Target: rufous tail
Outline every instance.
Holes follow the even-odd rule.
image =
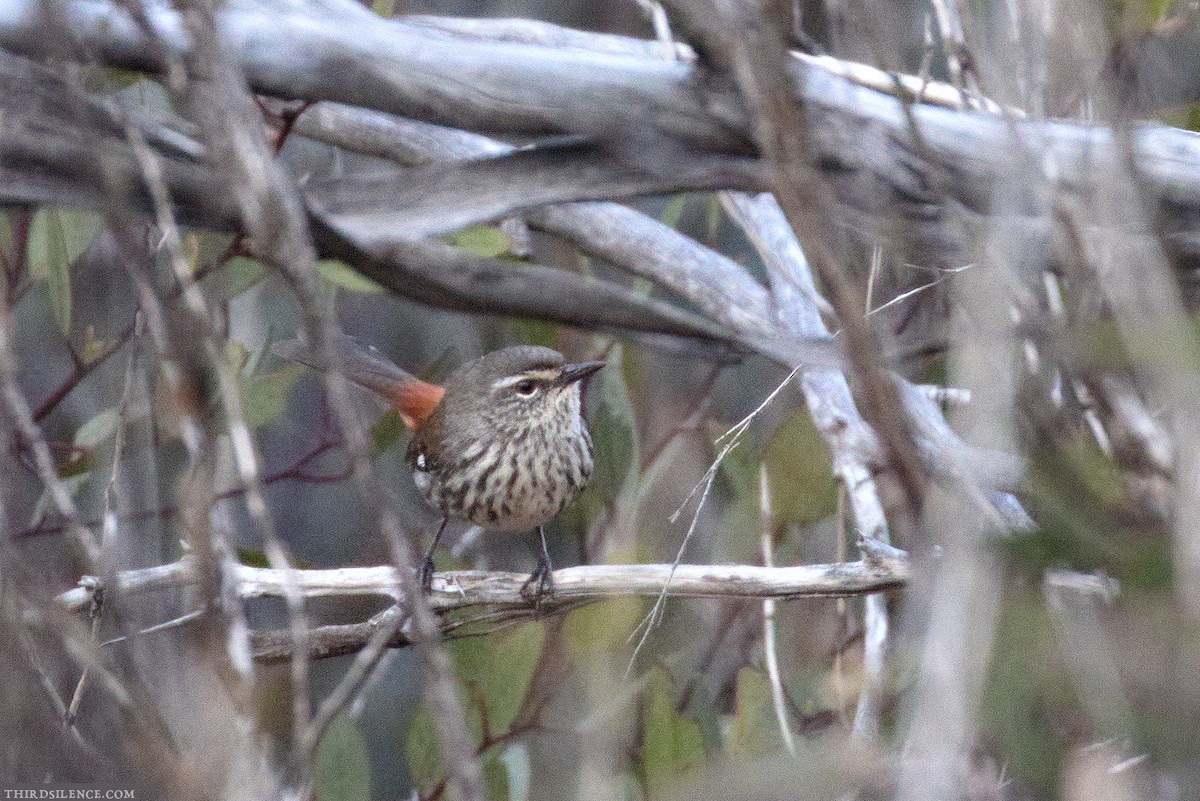
[[[420,380],[397,365],[376,349],[346,334],[339,333],[332,336],[333,355],[347,377],[355,383],[373,391],[388,401],[398,412],[406,426],[412,429],[419,429],[444,396],[444,387]],[[284,358],[312,367],[316,367],[317,359],[309,345],[295,338],[272,345],[272,352]]]

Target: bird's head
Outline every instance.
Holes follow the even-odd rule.
[[[599,361],[568,364],[563,355],[552,349],[536,346],[515,346],[493,352],[462,365],[446,379],[447,398],[466,398],[468,403],[475,406],[476,418],[495,424],[537,425],[543,423],[567,422],[573,424],[580,418],[580,387],[583,381],[605,365]]]

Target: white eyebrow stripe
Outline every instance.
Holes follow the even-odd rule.
[[[492,388],[497,389],[505,388],[516,384],[527,379],[531,379],[549,382],[557,379],[561,375],[561,370],[551,369],[542,369],[529,371],[513,376],[511,376],[500,379],[493,383]]]

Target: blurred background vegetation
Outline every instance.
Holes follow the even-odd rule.
[[[862,667],[862,598],[780,602],[774,613],[787,716],[804,769],[790,767],[764,666],[762,604],[751,600],[674,600],[634,660],[633,644],[652,599],[621,598],[494,631],[469,626],[448,646],[491,801],[728,797],[776,782],[752,797],[833,798],[859,782],[866,756],[843,748],[858,696]],[[1200,627],[1179,609],[1170,521],[1170,479],[1099,441],[1079,398],[1069,397],[1054,414],[1018,415],[1018,435],[1030,462],[1019,496],[1037,526],[994,541],[1002,592],[970,768],[982,798],[1200,798]],[[786,373],[760,357],[719,364],[629,339],[535,321],[451,312],[395,296],[338,261],[321,261],[322,297],[344,328],[434,382],[467,358],[513,343],[548,344],[575,360],[604,358],[610,366],[591,383],[585,402],[597,451],[597,475],[579,502],[549,528],[554,565],[670,562],[680,546],[694,506],[673,517],[715,457],[714,440],[761,403]],[[123,569],[164,564],[179,557],[178,478],[186,457],[176,417],[155,375],[142,374],[144,402],[123,410],[139,300],[112,233],[99,214],[52,207],[4,209],[0,242],[20,384],[83,519],[98,530],[107,502],[118,430],[123,454],[119,514],[132,531],[116,561]],[[297,335],[300,311],[283,276],[242,253],[236,236],[197,229],[184,231],[187,265],[221,324],[225,350],[262,458],[266,498],[275,526],[302,568],[383,564],[391,557],[347,479],[348,464],[317,375],[269,355],[269,343]],[[686,562],[761,564],[764,531],[780,565],[853,559],[854,543],[829,454],[794,388],[788,388],[756,418],[749,438],[725,460],[684,558]],[[417,655],[397,648],[363,697],[329,729],[316,756],[315,795],[323,801],[443,797],[444,775]],[[926,4],[845,2],[798,4],[803,33],[828,53],[908,73],[948,77],[939,50],[925,46],[931,8]],[[74,585],[83,569],[19,432],[8,424],[4,485],[8,563],[59,592]],[[77,780],[124,775],[136,758],[89,753],[68,760],[34,673],[9,664],[3,689],[5,778]],[[376,2],[375,13],[534,18],[588,30],[653,37],[649,16],[635,2]],[[647,293],[659,291],[545,233],[523,237],[501,224],[473,226],[443,238],[461,251],[606,277]],[[635,207],[737,261],[765,284],[764,266],[712,193],[640,199]],[[395,414],[362,392],[355,410],[372,424],[374,464],[397,496],[412,533],[430,537],[439,520],[417,497],[402,459],[406,436]],[[438,566],[527,571],[533,563],[534,537],[479,534],[456,527]],[[874,322],[903,342],[942,333],[951,286],[938,284],[880,312]],[[880,754],[903,742],[904,699],[917,681],[916,634],[901,626],[892,647]],[[259,666],[253,704],[276,757],[286,754],[293,706],[289,665]],[[214,473],[226,498],[218,507],[245,563],[265,564],[264,543],[241,498],[231,452],[225,444]],[[372,161],[293,134],[279,153],[292,172],[313,180],[371,168]],[[153,108],[171,103],[156,82],[142,75],[87,66],[78,76],[92,92]],[[1098,7],[1114,39],[1143,35],[1176,12],[1171,3],[1138,1]],[[885,260],[871,289],[877,307],[932,278],[913,265]],[[1097,574],[1120,589],[1102,602],[1080,601],[1046,579],[1056,571]],[[1124,373],[1132,357],[1099,325],[1080,361]],[[899,371],[919,383],[942,384],[949,370],[936,346],[903,361]],[[90,709],[86,696],[77,719],[84,741],[129,724],[113,708]],[[313,625],[365,618],[378,606],[332,600],[309,607]],[[327,695],[355,659],[349,655],[312,663],[312,698]],[[979,41],[999,41],[1000,3],[968,3]],[[253,627],[286,626],[286,603],[266,600],[248,608]],[[140,648],[187,653],[185,626],[148,636]],[[1118,754],[1105,795],[1090,795],[1091,763]],[[1199,118],[1191,107],[1163,112],[1163,122],[1192,129]],[[855,280],[867,284],[870,250],[850,261]],[[174,281],[164,258],[153,275],[167,298]],[[896,620],[905,620],[905,594],[887,597]],[[49,680],[74,688],[65,668]],[[763,515],[763,474],[772,515]],[[891,793],[886,782],[865,796]]]

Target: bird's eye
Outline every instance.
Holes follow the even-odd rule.
[[[524,379],[516,384],[515,387],[517,394],[527,397],[531,396],[536,392],[537,386],[533,380],[529,379]]]

